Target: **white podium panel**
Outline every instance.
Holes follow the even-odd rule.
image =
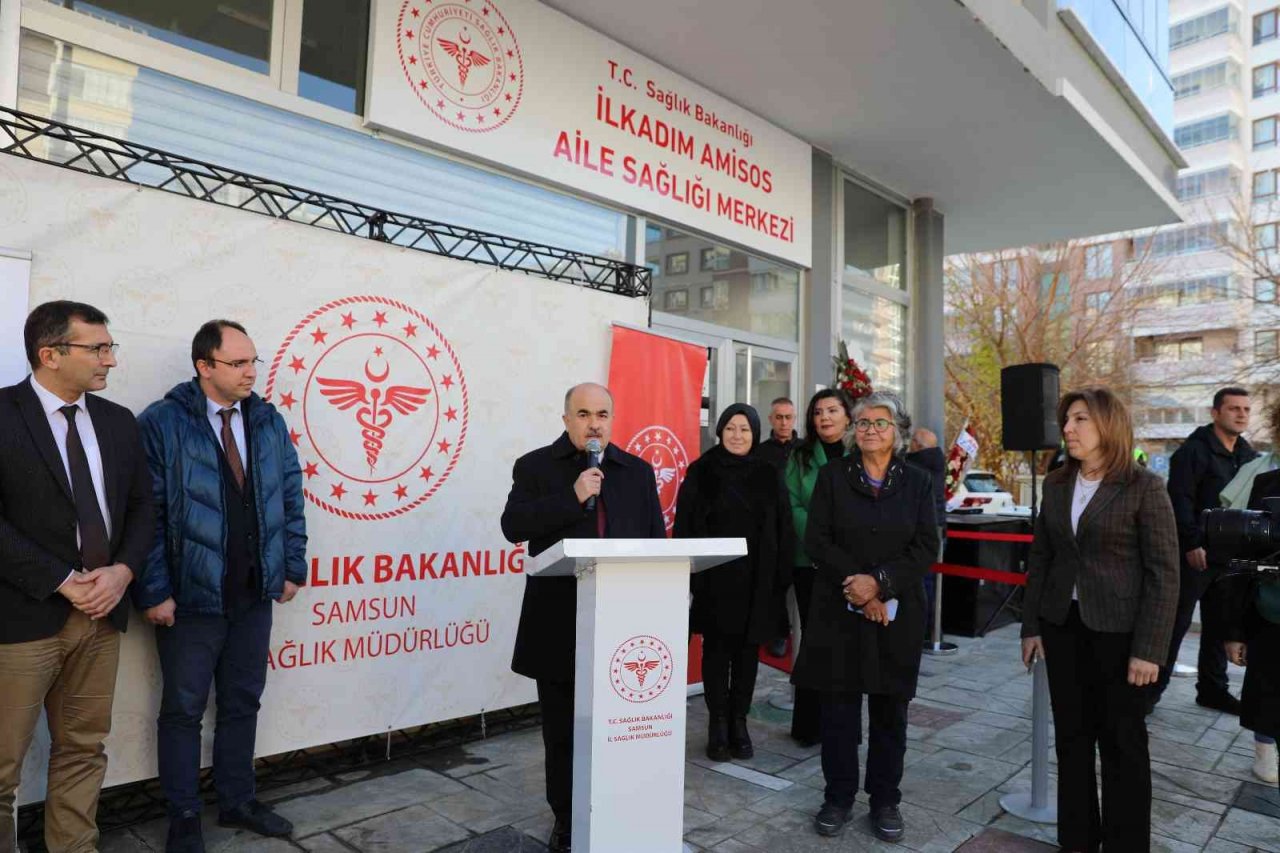
[[[607,853],[682,850],[688,627],[689,574],[747,554],[745,539],[565,540],[534,559],[532,574],[578,576],[572,831],[574,850]]]

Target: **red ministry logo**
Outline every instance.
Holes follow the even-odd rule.
[[[524,69],[519,45],[504,14],[489,0],[403,0],[397,20],[396,46],[404,76],[421,102],[437,117],[452,127],[469,132],[485,132],[505,124],[519,105],[523,91]]]
[[[310,313],[289,333],[271,364],[264,396],[278,407],[286,421],[302,467],[305,495],[312,503],[340,517],[357,520],[382,520],[406,513],[425,503],[450,475],[460,457],[468,424],[469,398],[463,373],[453,348],[429,318],[401,302],[380,296],[357,296],[336,300]]]
[[[643,427],[625,446],[628,452],[648,462],[653,469],[667,533],[672,531],[678,490],[685,476],[688,461],[684,446],[671,430],[661,424]]]
[[[673,672],[673,663],[670,651],[666,644],[658,638],[648,635],[638,635],[623,642],[614,653],[609,665],[609,678],[614,690],[622,698],[633,703],[645,703],[657,698],[664,692],[670,684]]]

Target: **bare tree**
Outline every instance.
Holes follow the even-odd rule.
[[[1136,295],[1154,271],[1148,255],[1134,256],[1134,241],[1126,237],[1061,242],[1034,248],[949,257],[946,272],[947,429],[949,439],[967,421],[980,445],[979,467],[992,471],[1007,488],[1012,488],[1017,474],[1026,470],[1026,454],[1002,451],[1001,432],[1000,370],[1009,365],[1043,361],[1060,366],[1064,389],[1089,384],[1102,384],[1125,396],[1132,386],[1131,326],[1140,302]]]

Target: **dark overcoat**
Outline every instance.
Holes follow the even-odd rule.
[[[814,562],[816,571],[809,618],[792,681],[797,685],[827,692],[890,694],[907,698],[914,697],[922,652],[926,609],[923,578],[937,555],[938,535],[930,474],[895,457],[891,462],[879,494],[865,481],[860,455],[857,451],[826,464],[819,472],[809,506],[805,549]],[[896,618],[886,627],[849,610],[843,592],[843,579],[854,574],[869,574],[881,571],[889,589],[882,588],[880,597],[898,599]]]
[[[692,575],[691,629],[696,633],[711,633],[742,638],[751,643],[767,642],[776,632],[776,601],[790,579],[791,553],[783,553],[784,525],[789,525],[789,513],[778,472],[767,460],[749,457],[738,461],[721,462],[729,454],[719,445],[690,465],[678,496],[673,535],[678,538],[707,537],[745,537],[749,555]],[[726,472],[724,464],[742,466],[737,472]]]
[[[565,538],[597,538],[596,513],[586,511],[574,492],[574,483],[587,466],[587,454],[576,449],[565,432],[552,444],[519,457],[513,466],[513,483],[501,519],[502,532],[511,543],[528,542],[529,556],[535,556]],[[573,682],[576,635],[576,579],[572,577],[527,577],[511,670],[530,678]],[[601,494],[606,511],[606,538],[664,538],[666,533],[653,470],[647,462],[608,444],[600,466],[604,474]]]

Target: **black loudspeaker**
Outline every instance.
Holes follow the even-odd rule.
[[[1060,447],[1061,433],[1056,414],[1060,393],[1060,371],[1056,365],[1044,363],[1031,363],[1002,368],[1001,377],[1002,442],[1004,450],[1017,451],[1051,450]]]

